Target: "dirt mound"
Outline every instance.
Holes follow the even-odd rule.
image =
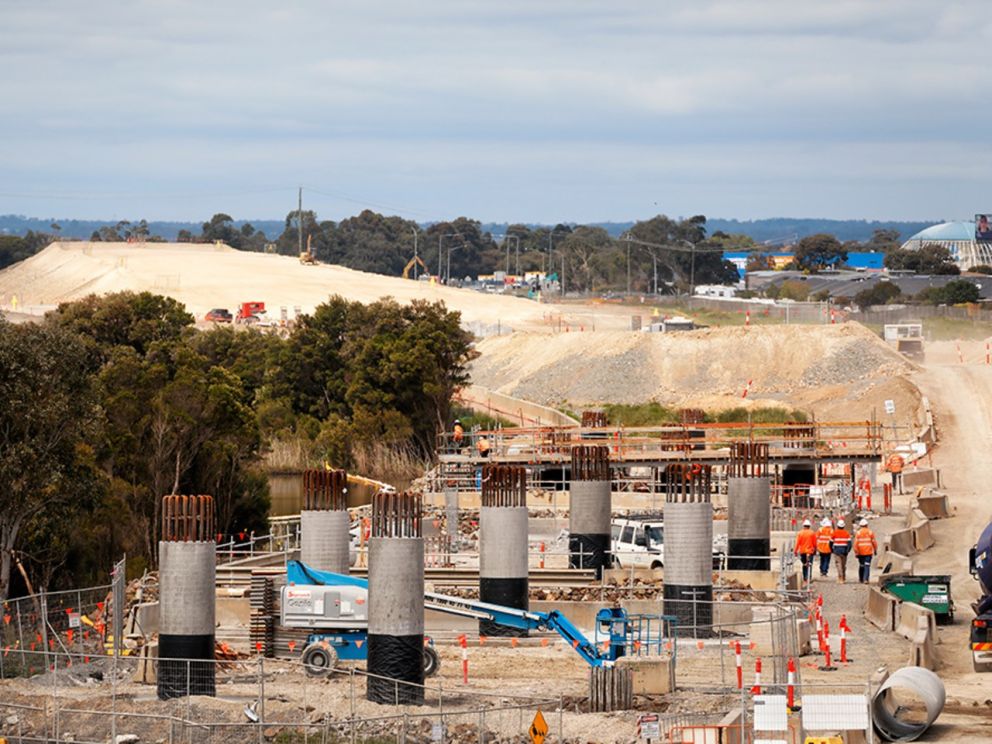
[[[461,311],[466,323],[501,324],[505,328],[537,328],[544,324],[547,308],[526,299],[487,294],[363,272],[332,265],[302,266],[295,257],[237,251],[225,245],[158,243],[135,244],[121,243],[58,242],[30,258],[0,272],[0,305],[10,309],[41,311],[59,303],[92,294],[126,290],[156,292],[182,301],[198,318],[213,307],[235,308],[241,301],[265,301],[274,315],[284,306],[292,316],[294,306],[307,313],[333,293],[362,302],[371,302],[388,295],[403,303],[416,299],[443,300],[449,308]]]
[[[477,346],[482,355],[473,364],[473,381],[490,389],[548,405],[658,402],[674,405],[699,405],[713,409],[748,403],[802,406],[817,409],[830,408],[831,401],[848,400],[861,409],[868,405],[881,405],[882,396],[913,397],[913,388],[899,377],[913,371],[913,366],[862,325],[851,323],[834,326],[772,326],[719,328],[672,334],[604,332],[549,335],[516,333],[511,337],[487,338]],[[750,388],[746,399],[741,398],[750,380]]]

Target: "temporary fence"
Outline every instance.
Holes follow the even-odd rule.
[[[540,710],[558,741],[563,741],[565,706],[562,696],[522,696],[469,688],[442,679],[424,684],[424,706],[382,706],[365,701],[365,687],[371,675],[356,668],[336,670],[326,680],[311,677],[302,663],[258,658],[215,662],[219,701],[191,695],[160,701],[132,681],[142,662],[135,658],[100,658],[71,655],[58,657],[45,674],[34,677],[38,693],[4,697],[0,702],[0,734],[10,742],[69,741],[80,743],[116,741],[120,735],[137,734],[142,741],[228,743],[264,742],[282,736],[288,741],[313,742],[344,741],[409,741],[412,735],[418,740],[453,741],[484,741],[524,735]],[[203,660],[187,661],[190,676],[202,668]],[[409,684],[380,678],[398,687]],[[44,663],[43,654],[36,652],[39,666]]]

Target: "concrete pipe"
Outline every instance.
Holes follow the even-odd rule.
[[[487,603],[511,607],[524,610],[528,609],[528,511],[525,506],[513,507],[484,507],[480,508],[480,600]],[[526,637],[528,631],[493,624],[487,620],[480,620],[479,631],[481,635]]]
[[[347,510],[305,510],[300,513],[300,556],[303,563],[319,570],[348,575],[350,565],[349,546],[350,548],[349,517]]]
[[[872,699],[872,714],[875,728],[886,740],[897,742],[909,742],[918,739],[936,720],[945,705],[945,689],[943,683],[935,673],[925,668],[913,666],[900,669],[886,679]],[[900,712],[917,702],[921,702],[926,710],[925,722],[920,722],[918,714],[911,712],[908,718]]]
[[[730,477],[728,483],[728,568],[732,570],[768,570],[770,566],[770,480],[766,477]]]
[[[423,704],[424,684],[424,542],[422,537],[372,537],[369,542],[368,670],[367,699],[380,704]]]
[[[215,693],[214,645],[216,592],[215,585],[216,546],[211,542],[184,542],[160,541],[159,546],[160,583],[159,598],[159,636],[157,690],[160,700],[188,695],[211,695]]]

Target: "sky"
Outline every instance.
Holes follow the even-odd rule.
[[[992,137],[992,68],[985,53],[992,42],[992,16],[986,3],[942,1],[644,0],[359,1],[330,0],[142,1],[0,0],[0,212],[42,217],[201,220],[220,210],[238,218],[282,218],[295,207],[297,185],[304,186],[304,207],[335,221],[367,208],[423,221],[469,216],[483,221],[576,222],[641,219],[660,213],[748,219],[776,216],[883,219],[965,218],[991,209]]]

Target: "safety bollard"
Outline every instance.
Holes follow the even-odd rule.
[[[464,634],[459,637],[459,641],[461,648],[463,679],[463,684],[468,684],[468,666],[467,643],[467,638]]]
[[[824,621],[824,665],[818,668],[822,671],[834,671],[838,668],[832,665],[829,638],[829,624]]]
[[[541,569],[545,569],[545,555],[546,547],[545,542],[542,541],[540,544],[540,559],[539,566]]]
[[[755,661],[755,670],[754,685],[752,689],[752,694],[757,695],[761,695],[761,678],[762,662],[759,656]]]
[[[840,630],[840,662],[844,664],[850,663],[847,656],[846,633],[849,629],[846,619],[846,615],[842,615],[839,626]]]
[[[742,659],[740,642],[735,642],[734,651],[735,649],[735,659],[737,679],[737,689],[743,689],[743,682]]]
[[[789,710],[795,709],[794,700],[794,692],[796,669],[795,659],[789,656],[787,670],[787,706]]]

